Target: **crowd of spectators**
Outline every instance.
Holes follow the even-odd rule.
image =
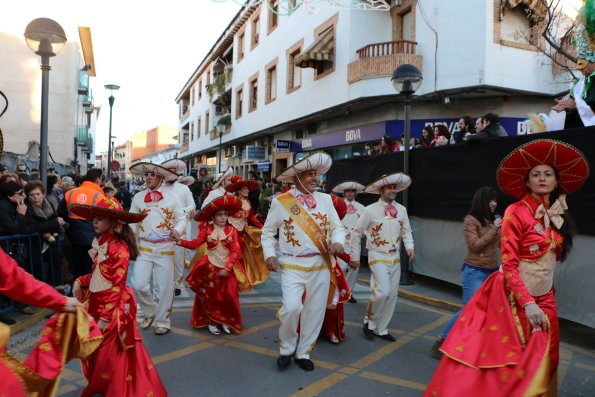
[[[445,145],[476,142],[494,138],[508,136],[508,134],[500,123],[499,115],[492,113],[488,113],[478,117],[474,121],[472,117],[468,116],[462,116],[458,122],[458,128],[452,134],[446,125],[442,124],[437,124],[433,126],[427,125],[423,128],[420,134],[420,138],[410,137],[409,149],[435,147]],[[403,133],[399,140],[387,134],[377,141],[370,141],[365,144],[365,151],[367,155],[387,153],[402,151],[405,146],[405,137]]]

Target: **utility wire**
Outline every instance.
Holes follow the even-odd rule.
[[[437,89],[437,81],[438,55],[437,57],[438,51],[438,33],[432,26],[429,21],[429,19],[426,14],[422,4],[422,0],[418,0],[417,3],[420,10],[422,16],[427,26],[434,32],[435,38],[435,43],[434,66],[434,91],[438,90]]]

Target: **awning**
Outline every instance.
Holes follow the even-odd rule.
[[[320,35],[317,40],[297,57],[294,62],[296,66],[303,68],[307,68],[309,67],[316,68],[319,62],[327,61],[332,62],[334,59],[334,48],[335,36],[334,29],[330,29],[321,35]]]
[[[540,0],[503,0],[501,3],[501,10],[503,10],[507,3],[509,5],[511,9],[512,9],[522,4],[524,5],[532,11],[537,13],[539,16],[543,11],[544,10],[540,9]]]

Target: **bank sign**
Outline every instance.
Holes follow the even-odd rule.
[[[364,144],[367,142],[381,139],[383,135],[388,134],[398,139],[404,133],[404,120],[395,120],[393,121],[383,121],[345,129],[329,133],[312,135],[301,139],[291,141],[291,152],[308,151],[338,146],[358,144]],[[428,125],[432,127],[439,124],[445,125],[451,133],[459,132],[458,119],[456,119],[425,119],[411,120],[411,136],[419,138],[424,127]],[[526,133],[525,119],[519,118],[508,118],[504,117],[500,119],[501,125],[505,128],[509,135],[518,135]]]

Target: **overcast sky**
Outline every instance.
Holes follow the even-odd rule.
[[[107,150],[109,115],[108,93],[104,88],[104,84],[116,84],[122,87],[115,95],[112,134],[117,137],[115,143],[120,144],[137,132],[152,128],[162,123],[178,125],[178,109],[174,100],[190,76],[241,7],[232,1],[216,2],[212,0],[107,0],[96,1],[54,0],[24,0],[11,2],[5,6],[0,14],[0,30],[24,31],[29,21],[41,17],[47,17],[55,20],[64,28],[69,41],[79,41],[77,26],[86,26],[91,28],[97,78],[91,78],[95,103],[102,106],[97,128],[96,153]]]

